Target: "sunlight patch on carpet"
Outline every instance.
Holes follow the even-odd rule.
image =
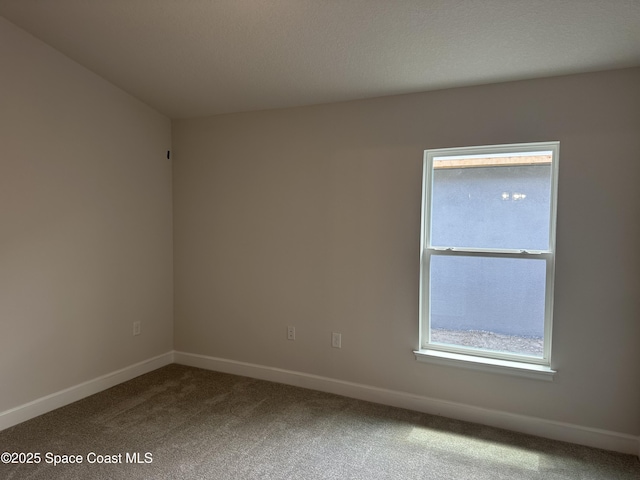
[[[406,440],[413,443],[417,443],[433,449],[444,450],[449,452],[483,460],[535,471],[539,471],[540,458],[538,454],[525,449],[497,443],[448,432],[443,432],[422,427],[414,427],[407,436]]]

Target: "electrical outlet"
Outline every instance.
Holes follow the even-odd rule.
[[[287,339],[290,340],[295,340],[295,327],[291,326],[288,326],[287,329]]]
[[[136,321],[134,322],[133,323],[133,335],[136,336],[141,334],[141,323],[140,321]]]
[[[341,348],[341,333],[337,333],[333,332],[332,335],[332,347],[337,348]]]

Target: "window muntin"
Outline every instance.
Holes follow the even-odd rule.
[[[559,142],[431,150],[425,151],[425,171],[423,189],[423,233],[421,312],[421,348],[549,365],[550,353],[555,233],[555,202]]]

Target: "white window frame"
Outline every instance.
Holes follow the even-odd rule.
[[[418,361],[455,366],[460,366],[495,372],[499,372],[540,379],[551,380],[556,371],[551,368],[551,351],[554,282],[555,272],[555,252],[558,166],[559,162],[559,141],[436,149],[425,150],[423,164],[420,288],[420,349],[414,352]],[[543,151],[552,151],[550,205],[549,246],[548,250],[535,250],[435,247],[431,246],[431,214],[433,186],[433,166],[434,158],[480,155],[503,155],[513,153],[533,153]],[[474,256],[504,258],[545,259],[546,265],[545,305],[543,343],[543,356],[539,357],[483,350],[469,347],[444,345],[431,342],[430,335],[429,282],[431,256],[444,254],[454,256]]]

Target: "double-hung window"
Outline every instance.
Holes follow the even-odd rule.
[[[423,183],[420,319],[420,350],[415,353],[419,360],[507,372],[551,380],[551,345],[554,269],[556,202],[559,142],[535,143],[425,150]]]

